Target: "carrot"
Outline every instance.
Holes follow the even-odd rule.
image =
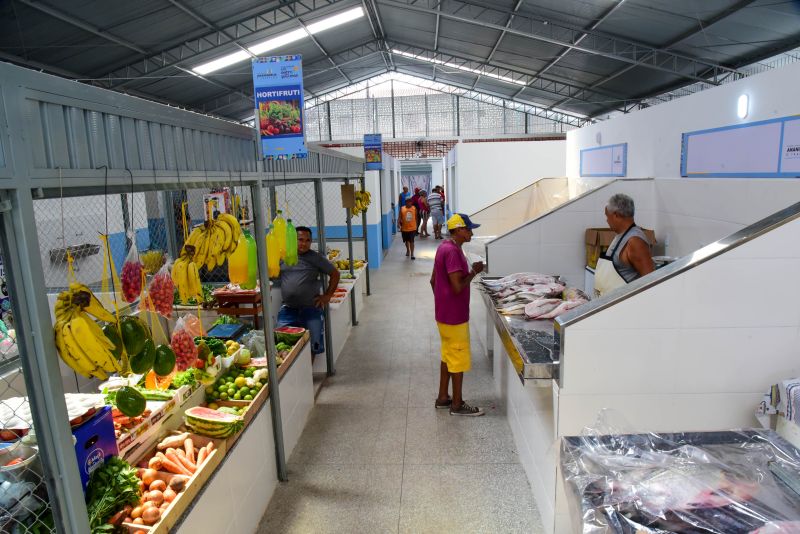
[[[180,467],[184,471],[179,474],[187,474],[190,476],[194,473],[184,465],[179,455],[175,453],[174,449],[168,449],[165,455],[168,460],[173,463]]]
[[[186,454],[183,449],[177,449],[175,452],[182,465],[192,472],[196,471],[196,465],[187,458]]]
[[[179,463],[160,452],[156,454],[160,456],[161,463],[164,469],[175,474],[192,476],[192,473],[187,470],[183,465]]]
[[[210,455],[214,448],[214,444],[213,442],[209,442],[206,448],[207,448],[208,454]]]
[[[191,438],[187,438],[184,443],[185,448],[187,457],[191,462],[195,462],[195,456],[193,440]]]
[[[207,456],[207,450],[205,447],[201,447],[197,456],[197,461],[196,465],[199,467],[202,465],[205,460]]]

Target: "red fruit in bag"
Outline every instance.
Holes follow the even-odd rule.
[[[142,288],[142,273],[143,267],[141,263],[137,261],[126,261],[123,266],[120,277],[124,299],[129,303],[134,302],[140,295]]]
[[[150,285],[149,292],[151,298],[156,312],[163,316],[169,317],[171,315],[174,296],[174,283],[168,271],[161,270],[153,279]]]
[[[197,348],[190,334],[182,329],[174,332],[171,339],[171,347],[176,355],[176,363],[178,371],[184,371],[194,365],[198,352]]]

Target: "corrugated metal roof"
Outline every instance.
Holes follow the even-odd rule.
[[[603,115],[616,110],[627,110],[641,100],[705,80],[711,84],[745,75],[739,67],[800,46],[800,2],[767,0],[382,0],[147,0],[124,4],[99,0],[12,0],[0,3],[0,58],[24,64],[50,66],[52,71],[118,90],[129,91],[239,120],[251,114],[249,65],[240,63],[199,78],[186,72],[199,64],[235,52],[247,46],[357,6],[366,8],[367,16],[315,36],[319,46],[308,38],[269,52],[275,54],[302,53],[309,95],[317,95],[392,69],[524,103],[556,108],[583,116]],[[455,63],[439,64],[392,53],[387,42],[410,46],[427,58],[452,57]],[[533,81],[526,87],[480,73],[496,69]]]

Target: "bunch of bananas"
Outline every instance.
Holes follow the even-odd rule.
[[[343,260],[337,260],[333,262],[337,269],[342,270],[349,270],[350,266],[350,261],[347,259]],[[365,260],[357,259],[353,261],[353,266],[354,270],[361,269],[366,264]]]
[[[55,343],[62,360],[76,372],[88,378],[93,377],[106,380],[109,373],[123,371],[123,365],[114,354],[115,346],[90,315],[102,321],[116,323],[116,317],[107,311],[87,286],[77,283],[71,283],[68,290],[59,294],[55,306],[55,323],[54,327]]]
[[[199,266],[205,265],[209,271],[223,264],[227,258],[236,248],[242,231],[238,221],[234,216],[226,213],[220,213],[216,219],[210,219],[201,227],[193,230],[186,241],[183,250],[192,255],[192,261]]]
[[[329,249],[328,255],[328,259],[332,261],[337,258],[341,254],[341,250],[337,249]]]
[[[171,274],[174,283],[179,292],[180,303],[186,303],[191,297],[199,301],[202,296],[202,290],[198,267],[198,264],[193,261],[193,257],[184,248],[180,256],[173,264]]]
[[[363,191],[355,191],[355,207],[351,208],[351,214],[354,216],[358,215],[366,211],[368,207],[371,202],[371,194],[367,190]]]

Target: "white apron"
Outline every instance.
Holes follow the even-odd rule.
[[[623,286],[627,283],[623,277],[619,274],[613,262],[613,258],[618,248],[627,234],[636,225],[632,225],[620,238],[617,242],[613,250],[608,254],[601,255],[597,263],[595,271],[594,290],[595,297],[599,297],[619,287]]]

